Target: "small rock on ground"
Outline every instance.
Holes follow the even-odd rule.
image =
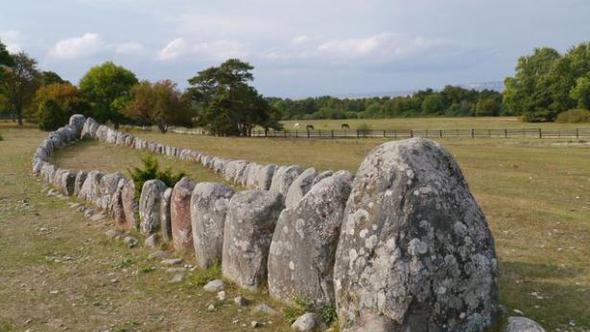
[[[268,314],[275,314],[276,312],[276,310],[264,303],[257,305],[254,309],[255,312],[263,313]]]
[[[170,280],[169,283],[179,283],[183,281],[184,279],[184,274],[180,273],[176,273]]]
[[[218,279],[208,282],[203,288],[204,290],[208,292],[218,292],[224,289],[225,286],[223,281],[219,279]]]
[[[234,298],[234,303],[240,307],[243,307],[247,305],[248,304],[248,300],[241,296],[238,296]]]
[[[178,258],[171,258],[169,259],[165,259],[161,261],[161,264],[166,265],[180,265],[182,263],[182,259]]]
[[[291,326],[293,330],[306,332],[321,329],[321,322],[317,314],[308,312],[298,317],[295,321]]]
[[[133,247],[137,246],[138,242],[138,240],[131,236],[126,236],[123,241],[129,248],[133,248]]]

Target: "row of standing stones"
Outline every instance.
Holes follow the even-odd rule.
[[[501,312],[498,296],[498,268],[493,237],[484,216],[453,157],[436,142],[419,138],[386,143],[371,151],[354,175],[347,171],[329,171],[318,173],[314,168],[304,169],[298,166],[261,165],[243,160],[230,160],[148,141],[110,128],[82,115],[73,115],[67,125],[49,134],[36,151],[33,160],[33,172],[65,194],[90,202],[105,212],[123,230],[138,229],[147,236],[158,234],[178,251],[194,251],[198,266],[205,268],[221,263],[223,276],[243,288],[254,290],[267,286],[271,296],[288,304],[299,298],[308,299],[316,309],[335,305],[342,331],[481,331],[495,324]],[[80,139],[96,139],[102,142],[141,149],[199,163],[224,176],[227,180],[250,189],[236,192],[227,185],[216,183],[196,183],[185,177],[171,189],[159,180],[145,181],[138,201],[133,182],[120,173],[105,174],[97,170],[87,172],[61,169],[49,162],[52,152]],[[537,323],[523,317],[510,317],[504,331],[544,331]]]

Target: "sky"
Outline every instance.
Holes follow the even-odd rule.
[[[0,2],[0,39],[13,52],[24,51],[36,58],[41,69],[54,71],[75,84],[91,66],[110,60],[135,72],[139,79],[156,80],[171,79],[184,89],[188,79],[207,67],[218,65],[228,58],[236,57],[249,62],[255,67],[253,84],[263,95],[295,98],[324,95],[366,94],[442,87],[447,84],[461,84],[502,80],[513,72],[518,57],[530,53],[535,47],[550,46],[562,52],[583,41],[590,41],[590,0],[313,0],[192,0],[21,0]]]

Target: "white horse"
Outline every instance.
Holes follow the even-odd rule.
[[[292,126],[295,128],[299,128],[300,124],[301,123],[296,123]]]

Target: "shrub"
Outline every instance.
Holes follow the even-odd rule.
[[[157,179],[165,183],[169,187],[173,187],[181,178],[185,176],[185,173],[173,173],[169,167],[162,171],[160,171],[159,164],[156,158],[148,155],[142,159],[143,168],[134,167],[129,170],[130,175],[134,182],[136,190],[136,196],[139,197],[144,183],[149,180]]]
[[[560,113],[556,118],[556,122],[561,123],[577,123],[590,122],[590,111],[583,109],[573,109],[568,111]]]
[[[51,100],[47,100],[39,106],[39,116],[40,116],[38,125],[40,129],[47,131],[52,131],[57,129],[61,126],[67,123],[67,116],[64,112],[62,108],[55,102]]]

